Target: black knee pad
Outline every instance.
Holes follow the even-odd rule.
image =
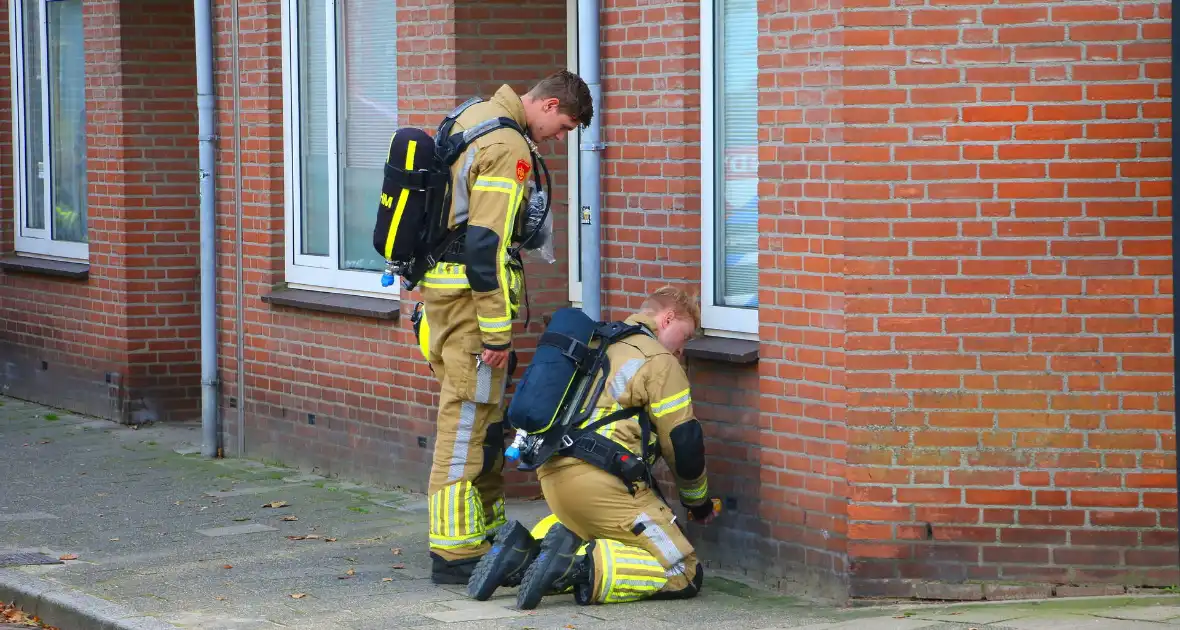
[[[503,465],[503,461],[502,457],[504,448],[504,422],[500,421],[489,426],[482,446],[483,450],[483,464],[481,470],[481,474],[486,474]]]

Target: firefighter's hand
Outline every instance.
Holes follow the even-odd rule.
[[[504,368],[508,366],[509,350],[498,350],[484,349],[481,358],[482,362],[496,368]]]

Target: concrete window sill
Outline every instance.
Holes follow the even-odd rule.
[[[15,254],[0,257],[0,268],[7,272],[15,272],[48,276],[77,280],[87,280],[89,275],[89,264],[83,263],[50,260]]]
[[[686,357],[693,359],[744,365],[754,364],[758,362],[759,342],[750,340],[715,337],[702,337],[691,341],[685,346],[683,352]]]
[[[284,288],[275,290],[261,298],[265,303],[282,306],[385,320],[397,320],[400,316],[400,301],[396,300],[296,289]]]

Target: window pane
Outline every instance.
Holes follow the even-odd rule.
[[[758,307],[758,200],[757,191],[758,177],[757,126],[758,92],[757,4],[756,0],[721,0],[718,34],[720,36],[717,85],[718,160],[722,169],[718,190],[716,230],[717,271],[716,301],[719,306]]]
[[[340,269],[382,270],[385,263],[372,246],[372,233],[390,139],[397,126],[397,61],[396,30],[397,4],[388,0],[348,0],[344,5],[344,26],[340,41],[342,54],[339,89],[343,96],[340,109],[342,131],[340,161],[342,187],[340,221],[341,252]]]
[[[24,184],[28,206],[26,212],[26,228],[45,229],[45,192],[44,188],[45,170],[42,86],[43,82],[41,63],[41,29],[40,14],[41,2],[24,2],[22,6],[23,32],[23,64],[24,86],[23,101],[24,105],[23,136],[25,143],[25,161]]]
[[[300,142],[301,188],[300,207],[300,248],[304,255],[329,256],[329,147],[327,38],[328,34],[328,0],[300,0],[298,6],[299,37],[297,42],[299,73],[298,93]]]
[[[86,122],[82,0],[58,0],[46,4],[48,27],[47,43],[48,63],[53,215],[53,238],[60,241],[87,242],[87,215]]]

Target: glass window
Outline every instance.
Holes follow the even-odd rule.
[[[289,187],[288,272],[290,282],[331,288],[390,293],[391,289],[381,289],[378,279],[385,263],[372,246],[372,234],[389,140],[398,126],[397,89],[396,3],[385,0],[287,0],[284,31],[298,36],[284,39],[286,71]]]
[[[758,279],[758,17],[756,0],[702,0],[706,42],[702,49],[704,79],[702,141],[704,205],[703,236],[704,324],[706,328],[748,333],[757,332]]]
[[[84,38],[82,0],[23,0],[14,14],[14,31],[20,34],[13,44],[18,60],[12,65],[16,112],[15,118],[17,203],[21,219],[16,236],[17,251],[81,259],[87,258],[87,164]]]

